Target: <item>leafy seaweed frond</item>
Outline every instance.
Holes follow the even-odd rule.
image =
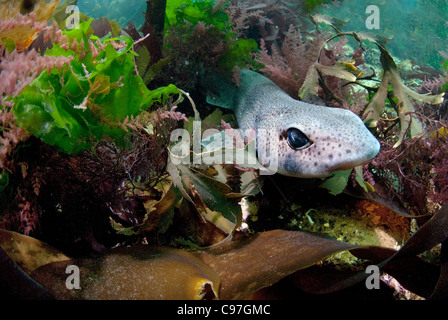
[[[14,100],[14,112],[17,124],[49,144],[69,153],[77,153],[89,147],[91,139],[100,139],[104,134],[120,141],[125,133],[117,125],[126,118],[149,108],[156,102],[164,103],[168,95],[178,93],[174,85],[150,91],[140,76],[135,74],[133,42],[130,37],[113,37],[107,36],[101,39],[91,34],[90,21],[80,23],[80,28],[62,31],[68,42],[54,44],[53,48],[46,51],[47,56],[75,56],[71,63],[59,69],[55,69],[50,72],[45,71],[25,88]]]

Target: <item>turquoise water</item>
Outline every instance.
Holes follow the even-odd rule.
[[[119,23],[122,28],[127,26],[128,21],[132,21],[137,26],[142,25],[144,21],[144,13],[146,9],[146,1],[138,0],[97,0],[93,1],[78,1],[77,5],[82,13],[94,18],[106,17]]]
[[[375,0],[361,1],[357,0],[348,0],[344,1],[340,1],[338,5],[324,6],[316,9],[317,12],[322,12],[341,19],[350,19],[344,27],[344,31],[367,31],[393,38],[388,43],[388,48],[394,56],[419,62],[421,64],[428,64],[434,68],[440,68],[440,63],[446,60],[440,55],[439,51],[448,51],[448,1],[444,0],[429,1],[427,0]],[[379,10],[379,29],[368,29],[365,22],[370,15],[365,12],[368,5],[376,5]]]

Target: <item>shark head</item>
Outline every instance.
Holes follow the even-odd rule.
[[[300,109],[294,106],[278,108],[279,112],[275,112],[267,117],[260,116],[257,120],[257,149],[259,161],[265,165],[269,163],[270,168],[283,175],[304,178],[311,178],[324,177],[337,170],[346,170],[363,164],[376,156],[380,148],[379,142],[366,127],[360,118],[353,113],[347,110],[307,104],[302,102],[296,101],[300,105]]]
[[[206,82],[209,89],[216,94],[209,96],[208,101],[213,104],[233,110],[239,126],[245,133],[255,128],[257,158],[260,164],[266,168],[268,173],[278,173],[288,176],[305,178],[324,177],[336,170],[346,170],[363,164],[376,156],[380,148],[379,142],[366,127],[361,119],[349,110],[310,104],[293,99],[270,80],[257,72],[246,70],[240,70],[240,86],[235,86],[218,77]]]

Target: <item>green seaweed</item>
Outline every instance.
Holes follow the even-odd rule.
[[[168,0],[167,2],[165,26],[177,25],[186,23],[186,21],[196,26],[200,22],[205,23],[205,25],[213,25],[220,31],[229,27],[229,16],[223,11],[218,9],[214,10],[215,2],[210,0],[206,1],[198,1],[194,2],[182,0]]]
[[[261,67],[260,63],[256,63],[252,56],[253,52],[258,52],[258,43],[253,39],[246,39],[238,37],[232,30],[232,25],[229,17],[222,7],[226,5],[216,5],[215,1],[211,0],[194,2],[182,0],[167,0],[165,29],[171,26],[188,26],[190,35],[200,22],[207,27],[212,27],[221,32],[221,38],[227,46],[225,53],[219,60],[219,67],[227,70],[231,70],[236,66],[242,68],[250,65],[257,69]]]
[[[251,53],[258,50],[258,46],[257,42],[253,39],[239,39],[231,44],[228,51],[219,61],[220,66],[228,70],[232,70],[236,66],[242,68],[246,67],[248,65],[254,65],[254,68],[257,69],[261,67],[261,65],[256,63],[252,58]]]
[[[129,116],[136,116],[142,111],[148,109],[155,103],[165,103],[169,95],[178,93],[177,88],[173,85],[152,90],[148,89],[141,77],[135,74],[133,43],[132,38],[124,36],[113,38],[107,36],[102,39],[92,35],[91,20],[80,23],[80,28],[63,31],[71,44],[75,39],[79,45],[76,53],[71,49],[65,49],[59,44],[54,44],[53,48],[46,51],[46,55],[53,56],[74,56],[72,62],[60,69],[54,69],[49,73],[45,70],[23,90],[14,100],[14,106],[13,110],[16,117],[16,123],[46,143],[54,146],[59,150],[72,154],[75,154],[90,147],[92,141],[100,139],[106,134],[117,142],[122,141],[126,132],[122,129],[120,124]],[[98,46],[92,42],[97,40],[104,46],[104,50],[100,50],[95,58],[88,44]],[[117,42],[122,42],[122,48],[117,50],[114,46]]]

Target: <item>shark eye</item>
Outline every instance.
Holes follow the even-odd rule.
[[[306,135],[299,130],[295,128],[291,128],[287,130],[287,138],[289,145],[292,149],[297,150],[303,149],[309,147],[311,144],[310,140],[308,139]]]

